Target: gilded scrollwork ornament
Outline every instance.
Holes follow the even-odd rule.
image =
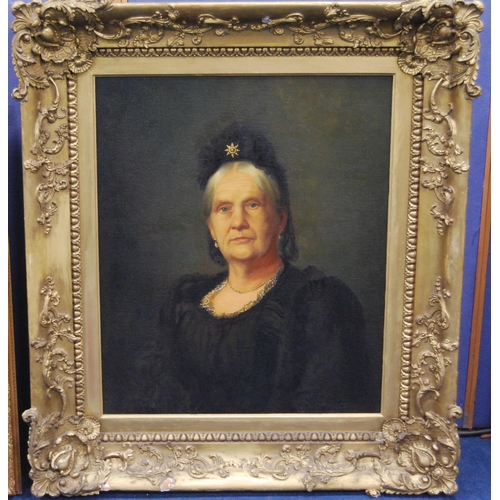
[[[446,229],[452,225],[453,219],[449,214],[450,208],[455,199],[455,191],[448,179],[450,173],[458,175],[469,171],[469,164],[459,159],[463,152],[456,140],[456,125],[452,115],[453,107],[450,103],[447,110],[443,110],[438,106],[436,96],[439,90],[445,83],[445,79],[441,77],[434,87],[430,99],[430,108],[425,109],[423,115],[424,119],[433,124],[423,127],[422,141],[436,160],[432,161],[423,156],[420,160],[422,171],[424,175],[422,182],[423,187],[434,191],[436,197],[441,204],[441,208],[436,205],[431,206],[431,214],[436,221],[437,234],[443,235]]]
[[[237,32],[244,31],[247,27],[234,17],[228,20],[222,20],[210,14],[199,15],[196,24],[190,24],[183,20],[179,11],[173,5],[168,5],[164,12],[157,11],[150,17],[131,17],[119,23],[121,30],[120,40],[118,44],[121,48],[129,46],[131,36],[133,47],[147,48],[162,41],[167,33],[173,33],[173,36],[167,38],[165,43],[166,47],[181,47],[185,45],[185,40],[188,36],[192,44],[197,46],[202,43],[204,34],[213,30],[216,36],[225,36],[232,31]],[[131,27],[139,27],[139,33],[134,35]]]
[[[483,26],[480,17],[485,7],[478,1],[467,3],[462,0],[408,0],[401,4],[401,14],[395,24],[395,29],[401,33],[401,51],[398,61],[400,68],[405,72],[413,75],[422,74],[434,80],[443,78],[443,87],[450,89],[464,83],[467,94],[472,97],[477,97],[482,92],[474,83],[477,77],[480,44],[479,34]],[[414,24],[411,19],[422,16],[424,23]]]
[[[57,193],[67,189],[68,185],[67,176],[73,162],[70,158],[59,162],[53,160],[52,156],[61,152],[64,145],[68,140],[68,126],[66,122],[67,114],[66,108],[60,108],[60,96],[58,88],[52,77],[47,78],[54,88],[55,96],[53,103],[47,107],[38,106],[38,114],[34,132],[35,138],[33,146],[30,151],[35,157],[24,162],[24,168],[32,173],[41,173],[42,181],[36,188],[36,198],[42,214],[37,219],[37,223],[45,227],[45,234],[50,234],[52,227],[52,218],[58,210],[58,206],[54,198]],[[52,141],[52,146],[47,145],[52,135],[46,125],[63,121],[55,131],[56,139]]]
[[[330,443],[321,447],[313,453],[311,443],[304,443],[293,447],[289,444],[284,445],[276,458],[268,454],[243,462],[243,467],[252,477],[257,478],[268,475],[277,480],[284,481],[293,476],[298,476],[307,491],[312,491],[320,484],[327,485],[333,478],[345,476],[363,468],[362,459],[376,458],[381,459],[379,453],[371,451],[348,451],[342,450],[342,445],[338,443]]]
[[[53,391],[60,396],[60,410],[54,411],[44,417],[39,415],[37,408],[31,408],[23,413],[23,419],[30,424],[30,434],[28,442],[28,458],[31,466],[30,477],[33,481],[32,492],[35,496],[84,495],[97,493],[111,471],[111,461],[101,459],[101,450],[98,445],[100,434],[100,423],[96,417],[81,415],[66,415],[68,399],[68,390],[74,386],[75,367],[71,354],[64,344],[74,345],[79,339],[69,326],[71,319],[71,315],[59,312],[58,308],[61,298],[55,287],[54,279],[48,276],[40,292],[43,298],[42,307],[39,318],[39,323],[46,333],[31,342],[31,347],[41,351],[36,361],[42,364],[42,375],[46,390],[46,397],[51,399]]]
[[[420,353],[417,361],[412,364],[412,385],[418,389],[416,396],[416,402],[420,413],[424,416],[423,398],[429,394],[433,394],[435,399],[439,399],[440,391],[445,379],[446,368],[452,364],[448,354],[458,349],[458,342],[452,342],[443,336],[450,325],[450,319],[447,310],[446,302],[450,297],[450,292],[443,286],[441,277],[437,277],[435,284],[436,291],[429,298],[429,304],[434,310],[417,318],[416,322],[419,327],[414,333],[412,346],[415,348],[427,343],[431,349]]]
[[[276,19],[265,17],[260,24],[251,24],[251,29],[257,31],[269,30],[274,35],[282,35],[288,31],[292,34],[293,42],[297,45],[302,45],[308,36],[312,38],[315,46],[328,46],[336,43],[335,37],[328,34],[328,29],[337,28],[338,35],[341,41],[346,42],[354,48],[367,47],[377,47],[381,45],[379,38],[386,38],[378,26],[381,20],[372,16],[351,13],[337,4],[333,4],[326,7],[324,11],[324,20],[320,22],[307,22],[301,13],[292,13],[282,18]]]
[[[467,3],[462,0],[408,0],[401,5],[402,12],[394,27],[401,32],[401,51],[397,61],[402,71],[411,75],[423,75],[432,81],[437,80],[431,94],[429,108],[425,110],[423,118],[432,124],[423,128],[423,140],[429,152],[437,161],[432,161],[424,156],[420,159],[422,172],[425,176],[422,181],[422,187],[433,190],[441,206],[432,205],[430,213],[435,220],[438,234],[443,235],[446,229],[454,222],[449,213],[455,198],[455,191],[448,179],[449,173],[460,174],[469,171],[469,164],[459,159],[463,151],[456,142],[456,125],[452,115],[453,106],[450,102],[444,110],[438,104],[438,93],[443,89],[450,90],[462,84],[468,97],[478,97],[481,93],[481,89],[475,85],[478,69],[480,43],[479,34],[483,26],[480,17],[484,9],[480,2]],[[411,21],[416,16],[423,16],[424,22],[416,27]]]
[[[98,419],[88,416],[79,417],[75,416],[63,417],[61,412],[52,412],[42,420],[36,407],[23,412],[23,419],[30,424],[30,434],[28,444],[28,458],[31,468],[29,475],[33,482],[31,490],[34,495],[38,497],[45,495],[56,496],[62,495],[69,496],[94,494],[99,492],[106,481],[111,471],[111,460],[101,458],[101,450],[98,444],[100,428]]]
[[[381,49],[387,39],[399,51],[398,62],[402,71],[411,75],[421,75],[431,80],[438,80],[426,118],[434,124],[443,124],[448,128],[444,132],[427,126],[424,139],[431,153],[439,158],[437,164],[422,158],[422,171],[433,175],[423,181],[423,186],[433,190],[442,207],[432,206],[431,215],[436,219],[438,232],[442,234],[453,221],[448,211],[455,198],[454,188],[444,181],[450,168],[454,173],[466,172],[469,166],[458,160],[461,150],[455,143],[451,109],[443,111],[438,108],[436,97],[437,91],[463,85],[469,97],[477,97],[481,91],[475,84],[478,69],[479,33],[482,29],[480,16],[484,9],[479,1],[467,3],[462,0],[408,0],[393,8],[401,11],[393,24],[380,17],[357,13],[349,8],[334,3],[324,9],[322,18],[307,21],[303,13],[293,12],[277,19],[267,16],[257,22],[243,23],[235,16],[224,19],[210,13],[199,14],[194,22],[188,22],[177,7],[169,5],[149,16],[134,16],[106,23],[102,22],[102,13],[113,8],[111,0],[35,0],[29,4],[16,2],[12,8],[16,18],[12,25],[15,35],[13,41],[13,61],[20,85],[12,94],[19,99],[26,99],[29,87],[45,89],[53,85],[56,95],[52,105],[40,109],[35,132],[34,159],[25,162],[25,168],[33,172],[42,172],[43,181],[37,188],[36,197],[42,212],[38,220],[48,235],[52,230],[52,218],[58,209],[54,194],[67,188],[66,176],[73,160],[54,161],[51,156],[62,151],[63,144],[68,140],[65,109],[59,106],[58,80],[85,72],[91,67],[101,40],[114,40],[120,48],[148,49],[163,44],[167,49],[183,48],[188,37],[193,46],[201,46],[205,34],[212,32],[219,37],[246,31],[266,31],[279,36],[289,32],[295,45],[302,46],[309,39],[316,48],[341,45],[350,50]],[[52,148],[46,146],[50,133],[44,124],[64,121],[55,132],[57,137]],[[227,54],[240,54],[236,51]]]
[[[390,419],[383,424],[383,432],[386,439],[386,452],[383,460],[374,461],[374,470],[380,476],[381,488],[368,491],[373,496],[378,496],[382,493],[438,494],[442,493],[452,495],[458,490],[456,479],[458,472],[457,464],[460,456],[460,446],[455,419],[461,417],[461,410],[455,406],[451,406],[445,418],[433,412],[427,412],[424,418]]]
[[[125,17],[103,22],[103,12],[111,20],[112,0],[35,0],[28,4],[17,2],[13,5],[13,61],[20,84],[12,96],[26,102],[30,88],[43,91],[47,100],[38,103],[29,158],[24,163],[25,170],[42,177],[35,194],[41,213],[38,222],[49,235],[57,209],[56,194],[71,190],[73,317],[58,310],[61,298],[51,277],[47,277],[41,291],[40,333],[30,344],[37,352],[46,398],[56,397],[46,414],[33,407],[22,415],[30,425],[28,452],[34,496],[88,495],[116,487],[107,483],[112,473],[126,484],[137,481],[160,491],[172,490],[185,478],[196,480],[223,479],[242,474],[256,482],[269,478],[301,485],[309,491],[331,486],[335,479],[351,475],[353,485],[365,474],[375,486],[366,492],[375,497],[382,493],[455,494],[460,450],[455,421],[461,410],[452,405],[446,415],[439,415],[433,406],[442,396],[446,375],[459,344],[445,337],[451,325],[447,305],[452,296],[439,276],[429,301],[430,311],[414,318],[414,305],[419,197],[423,188],[432,191],[440,204],[430,208],[440,236],[454,223],[449,211],[456,197],[450,177],[467,172],[470,166],[464,161],[449,91],[460,86],[471,99],[482,92],[476,85],[482,6],[479,1],[447,0],[408,0],[395,5],[389,21],[378,16],[356,13],[352,4],[331,4],[311,20],[298,11],[241,22],[240,15],[203,13],[186,19],[181,6],[168,5],[150,15]],[[185,433],[163,428],[166,437],[101,432],[99,419],[85,414],[84,402],[81,291],[79,184],[76,103],[77,75],[89,70],[95,58],[107,53],[125,57],[143,53],[142,49],[158,55],[227,56],[372,55],[396,57],[401,71],[414,77],[411,167],[405,281],[404,324],[399,414],[371,432],[256,432],[226,433],[205,432]],[[244,32],[268,37],[268,46],[218,46],[204,43],[217,37],[236,36]],[[241,454],[225,454],[226,447],[246,446],[252,450],[244,460]],[[76,415],[67,415],[75,397]]]
[[[338,44],[332,30],[336,30],[343,45],[354,48],[379,47],[383,40],[395,39],[400,51],[399,64],[403,71],[413,75],[422,74],[432,79],[444,76],[447,89],[464,83],[469,96],[475,97],[480,94],[480,89],[474,85],[477,76],[479,45],[479,33],[483,26],[479,18],[484,9],[480,2],[466,3],[462,0],[408,0],[395,7],[400,9],[400,14],[392,26],[387,26],[390,21],[374,16],[352,12],[349,8],[333,3],[324,9],[322,18],[309,22],[301,12],[293,12],[275,20],[267,16],[257,22],[243,23],[235,16],[225,19],[209,13],[198,14],[195,22],[188,22],[177,8],[171,5],[149,16],[134,16],[109,23],[110,32],[106,33],[100,14],[112,8],[111,0],[49,0],[45,2],[35,0],[28,5],[18,1],[12,6],[16,19],[12,25],[15,36],[13,42],[13,60],[21,86],[13,92],[15,97],[21,99],[26,97],[28,87],[48,88],[50,76],[57,81],[69,73],[77,74],[89,70],[100,40],[117,40],[120,47],[132,46],[144,49],[163,42],[166,47],[183,47],[187,36],[195,46],[202,44],[204,34],[213,31],[216,36],[223,36],[248,30],[267,31],[275,35],[291,33],[294,44],[301,45],[310,37],[316,47]],[[425,23],[415,23],[413,19],[422,17]]]
[[[416,324],[420,327],[414,332],[412,346],[414,350],[423,344],[430,344],[430,349],[419,353],[411,372],[412,388],[418,390],[414,395],[416,404],[421,416],[395,418],[385,421],[382,427],[385,444],[380,448],[384,459],[374,462],[374,469],[381,479],[381,489],[370,492],[375,497],[381,493],[454,494],[457,490],[456,478],[458,474],[457,464],[460,454],[459,438],[455,421],[462,413],[459,407],[451,405],[445,417],[433,411],[426,411],[424,407],[425,396],[433,395],[435,400],[439,400],[447,369],[452,364],[447,354],[458,349],[458,344],[442,337],[451,325],[446,303],[451,293],[442,285],[442,277],[437,277],[435,284],[435,291],[428,301],[433,310],[416,318]]]
[[[67,402],[67,388],[73,386],[75,370],[72,358],[67,349],[62,346],[62,341],[68,341],[73,345],[77,340],[71,329],[63,326],[71,322],[71,315],[58,312],[57,307],[60,301],[60,295],[55,289],[53,278],[49,276],[40,292],[43,297],[43,304],[39,319],[40,325],[46,332],[46,336],[37,338],[31,342],[31,347],[43,352],[36,360],[43,365],[43,379],[47,388],[46,394],[50,399],[53,391],[60,395],[61,403],[61,416],[65,413]]]
[[[37,187],[35,196],[42,212],[36,221],[45,228],[45,234],[50,234],[52,227],[52,218],[58,210],[58,205],[54,199],[56,194],[67,189],[68,185],[67,174],[73,166],[74,159],[68,158],[56,162],[55,155],[64,154],[63,149],[69,139],[67,109],[61,105],[61,93],[57,82],[71,75],[87,71],[92,64],[98,37],[110,38],[102,32],[103,26],[97,14],[101,10],[108,9],[112,3],[108,0],[51,0],[44,3],[39,0],[35,0],[28,4],[17,2],[12,7],[15,19],[11,27],[15,33],[12,44],[13,61],[15,70],[19,80],[19,87],[12,92],[16,99],[27,100],[29,87],[41,90],[52,88],[54,92],[54,98],[47,107],[38,102],[38,115],[34,129],[34,143],[30,151],[34,157],[23,162],[25,169],[33,173],[41,174],[42,181]],[[55,131],[51,131],[48,125],[59,124]],[[75,26],[76,21],[82,24],[79,30]],[[55,136],[51,143],[48,141]]]
[[[11,7],[16,18],[11,27],[15,33],[12,45],[14,66],[21,86],[13,91],[13,96],[18,99],[25,99],[30,86],[40,89],[49,88],[51,80],[60,80],[70,73],[83,73],[91,67],[98,38],[111,38],[102,32],[103,25],[98,15],[99,11],[110,8],[112,4],[112,0],[50,0],[45,2],[34,0],[28,4],[17,2]],[[79,20],[81,29],[74,27]]]
[[[212,475],[224,478],[229,477],[231,468],[237,468],[238,464],[234,461],[227,461],[217,454],[212,454],[208,457],[201,456],[195,446],[174,444],[168,442],[160,444],[127,442],[122,445],[123,451],[109,453],[104,456],[105,460],[119,459],[118,470],[132,477],[146,480],[163,492],[172,489],[176,483],[176,474],[184,472],[194,479],[202,479]]]

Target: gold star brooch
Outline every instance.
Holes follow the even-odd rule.
[[[225,151],[229,157],[229,155],[233,158],[239,155],[239,152],[238,145],[234,145],[234,143],[229,144],[231,145],[227,145],[227,147],[225,150]]]

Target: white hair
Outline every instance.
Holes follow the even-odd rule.
[[[204,192],[203,199],[203,203],[204,215],[207,220],[210,217],[215,191],[219,183],[225,176],[231,172],[236,171],[247,173],[273,204],[275,209],[278,214],[282,214],[283,210],[281,195],[278,184],[275,179],[268,175],[261,169],[255,167],[252,163],[243,161],[236,161],[223,164],[209,179]]]

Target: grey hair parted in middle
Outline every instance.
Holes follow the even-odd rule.
[[[204,209],[205,219],[209,218],[215,188],[222,178],[234,169],[248,173],[259,187],[273,203],[277,213],[281,215],[286,211],[287,217],[287,222],[279,242],[279,253],[284,262],[294,261],[298,256],[298,250],[295,240],[295,235],[289,199],[288,185],[283,167],[278,163],[273,147],[264,135],[245,126],[236,124],[229,127],[213,140],[201,151],[199,159],[199,172],[198,179],[200,186],[204,191]],[[226,262],[219,249],[215,246],[208,231],[208,243],[209,253],[213,261],[224,266]]]

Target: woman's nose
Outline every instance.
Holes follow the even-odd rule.
[[[233,210],[233,214],[231,222],[232,222],[232,227],[235,229],[239,229],[248,227],[248,223],[244,209],[240,207],[238,207]]]

